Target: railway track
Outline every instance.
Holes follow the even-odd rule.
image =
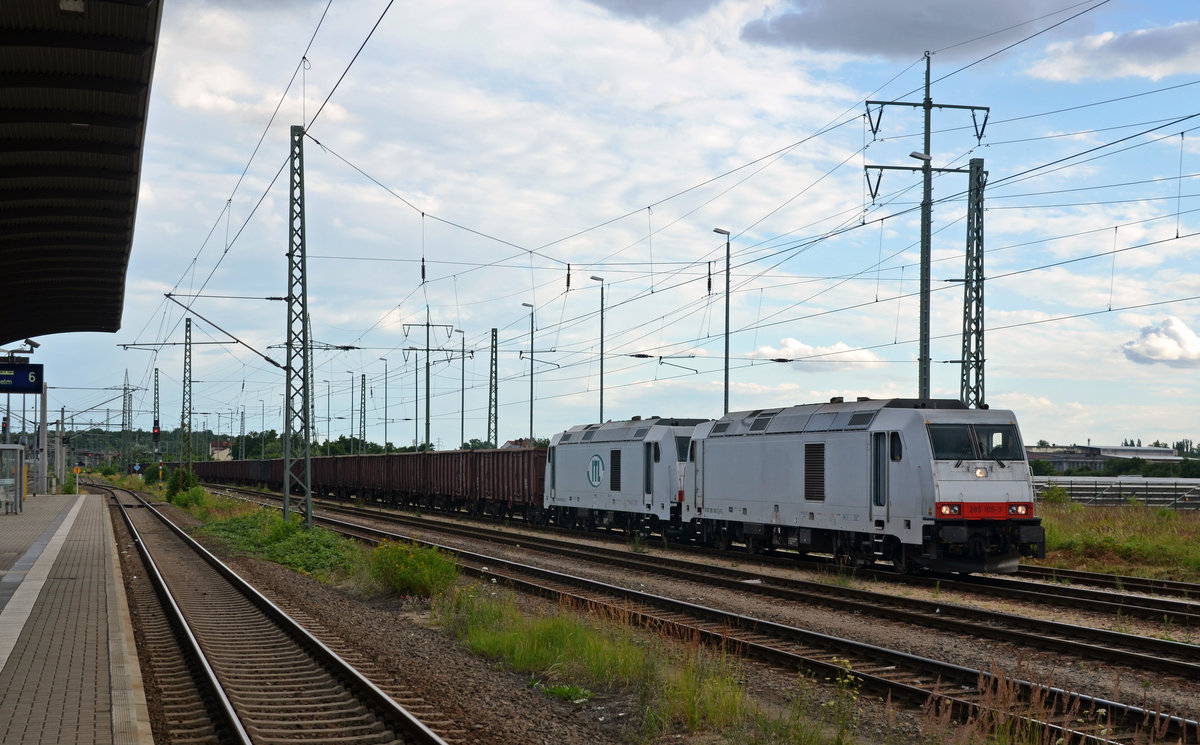
[[[1200,646],[1106,630],[1028,618],[1023,616],[897,596],[654,555],[631,553],[628,548],[610,549],[556,539],[497,531],[481,537],[479,529],[438,522],[435,530],[469,538],[479,538],[585,561],[599,562],[631,571],[644,572],[809,605],[815,605],[952,632],[1008,641],[1030,649],[1043,649],[1106,662],[1116,662],[1140,669],[1179,675],[1193,679],[1200,678]],[[324,506],[360,518],[379,519],[379,512],[338,506]],[[397,517],[396,522],[413,527],[431,527],[427,521]]]
[[[166,739],[171,742],[256,743],[323,742],[443,745],[447,742],[187,536],[150,505],[129,491],[96,485],[111,494],[119,506],[131,541],[136,545],[159,604],[139,594],[137,615],[145,620],[156,614],[150,606],[160,606],[164,620],[142,629],[150,645],[154,677],[164,699]],[[460,732],[453,730],[446,733],[452,742]]]
[[[1178,598],[1200,603],[1200,585],[1176,581],[1107,574],[1087,571],[1021,564],[1015,576],[1019,578],[1050,582],[1058,584],[1080,584],[1111,589],[1127,593],[1137,593]]]
[[[1200,616],[1200,584],[1124,576],[1021,564],[1016,574],[1005,577],[949,574],[919,574],[898,576],[894,572],[867,567],[852,569],[856,576],[882,582],[894,582],[995,596],[1007,599],[1026,597],[1032,601],[1049,602],[1091,612],[1117,614],[1124,617],[1183,626],[1196,626],[1196,616]],[[811,563],[831,564],[825,557],[803,556],[782,550],[748,555],[748,560],[788,567]],[[699,546],[671,544],[674,550],[705,555],[728,557],[730,552]],[[207,488],[256,497],[277,496],[258,491],[224,485],[206,484]],[[597,532],[588,534],[591,538],[625,544],[630,538],[622,533]],[[494,524],[494,520],[480,519],[456,513],[454,518],[484,525]],[[575,531],[540,525],[539,530],[564,535],[576,535]],[[345,506],[344,502],[313,500],[328,507]],[[1039,583],[1053,588],[1036,587]]]
[[[1200,736],[1195,722],[1178,717],[1160,716],[1141,707],[1081,695],[988,671],[982,671],[663,597],[490,556],[439,546],[454,553],[463,570],[485,579],[503,582],[521,590],[607,613],[688,638],[701,638],[792,669],[800,668],[824,677],[852,675],[865,690],[919,707],[933,700],[959,717],[1011,717],[1023,721],[1025,727],[1056,731],[1056,736],[1114,742],[1135,742],[1148,731],[1188,738]],[[838,589],[814,583],[795,583],[729,569],[702,568],[693,563],[579,546],[527,535],[500,535],[525,549],[544,550],[637,571],[655,572],[706,584],[719,584],[739,590],[875,614],[992,638],[1012,636],[1030,644],[1038,633],[981,626],[969,618],[939,618],[940,612],[917,601],[898,600],[887,607],[879,607],[880,595]],[[1132,650],[1116,651],[1083,642],[1062,639],[1044,646],[1111,659],[1123,657],[1127,663],[1193,676],[1200,672],[1200,647],[1179,645],[1192,660],[1172,659],[1155,668],[1155,656]],[[342,533],[370,541],[413,539],[390,531],[316,515],[313,519]],[[418,526],[439,531],[447,530],[478,538],[478,529],[417,520]],[[382,516],[376,511],[354,510],[375,520]]]
[[[913,585],[951,592],[986,595],[1007,600],[1079,609],[1094,613],[1168,624],[1177,628],[1200,628],[1200,591],[1194,596],[1181,595],[1179,599],[1143,596],[1130,592],[1108,591],[1048,582],[1028,581],[989,576],[975,576],[964,578],[956,576],[897,575],[892,572],[869,569],[852,569],[853,576],[879,582]],[[466,537],[488,537],[493,540],[512,540],[512,534],[496,529],[494,521],[473,521],[468,525],[407,515],[394,511],[350,506],[343,503],[313,500],[323,509],[347,515],[384,520],[415,527],[423,526]],[[578,541],[524,533],[519,540],[525,545],[542,545],[547,550],[559,552],[584,549]],[[786,568],[797,568],[796,559],[792,556],[753,555],[745,557],[745,561]],[[210,489],[245,498],[278,500],[278,495],[217,485],[207,485]],[[728,559],[732,554],[712,549],[671,544],[671,549],[682,554],[694,554]],[[612,538],[613,545],[620,546],[609,556],[629,556],[628,537]],[[589,534],[589,538],[606,539],[605,534]],[[558,535],[572,535],[571,531],[561,531]],[[696,562],[678,562],[692,566]]]

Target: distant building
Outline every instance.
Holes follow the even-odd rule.
[[[209,443],[209,455],[211,460],[218,461],[228,461],[232,460],[232,443],[228,441],[214,441]]]
[[[508,441],[503,444],[500,449],[516,449],[533,447],[533,441],[529,438],[520,438]]]
[[[1026,446],[1027,457],[1031,461],[1045,461],[1050,463],[1056,472],[1062,472],[1073,469],[1103,470],[1108,459],[1129,459],[1138,458],[1150,462],[1180,463],[1182,459],[1172,448],[1162,447],[1116,446]]]

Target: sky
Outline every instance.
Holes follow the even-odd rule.
[[[440,450],[487,434],[492,329],[497,339],[499,440],[529,435],[531,347],[534,433],[540,437],[600,418],[603,362],[603,417],[717,417],[723,414],[726,300],[729,305],[729,407],[735,412],[844,398],[917,396],[921,177],[922,109],[927,51],[931,75],[932,189],[931,395],[959,398],[967,189],[969,160],[984,158],[985,403],[1015,412],[1028,445],[1200,439],[1200,237],[1200,24],[1192,1],[1040,0],[511,0],[500,4],[453,0],[172,0],[164,5],[121,331],[42,337],[33,361],[45,364],[52,412],[64,411],[75,427],[119,426],[125,376],[133,388],[134,428],[150,429],[157,368],[163,429],[181,422],[184,318],[193,318],[193,427],[232,434],[282,428],[285,340],[287,273],[289,128],[304,125],[305,238],[317,440],[358,433],[365,375],[367,439],[409,445],[425,428],[424,365],[430,358],[430,438]],[[726,241],[714,228],[729,230],[730,292],[726,295]],[[883,174],[873,198],[863,173]]]

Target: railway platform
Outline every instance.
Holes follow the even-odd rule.
[[[120,570],[119,557],[104,496],[86,495],[36,495],[28,497],[21,513],[0,516],[0,745],[31,745],[41,743],[96,743],[100,745],[152,745],[153,741],[131,623]]]

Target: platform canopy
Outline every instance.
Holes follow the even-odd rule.
[[[147,114],[163,0],[0,0],[0,347],[28,337],[78,331],[116,332],[120,328],[127,266],[132,245]]]

